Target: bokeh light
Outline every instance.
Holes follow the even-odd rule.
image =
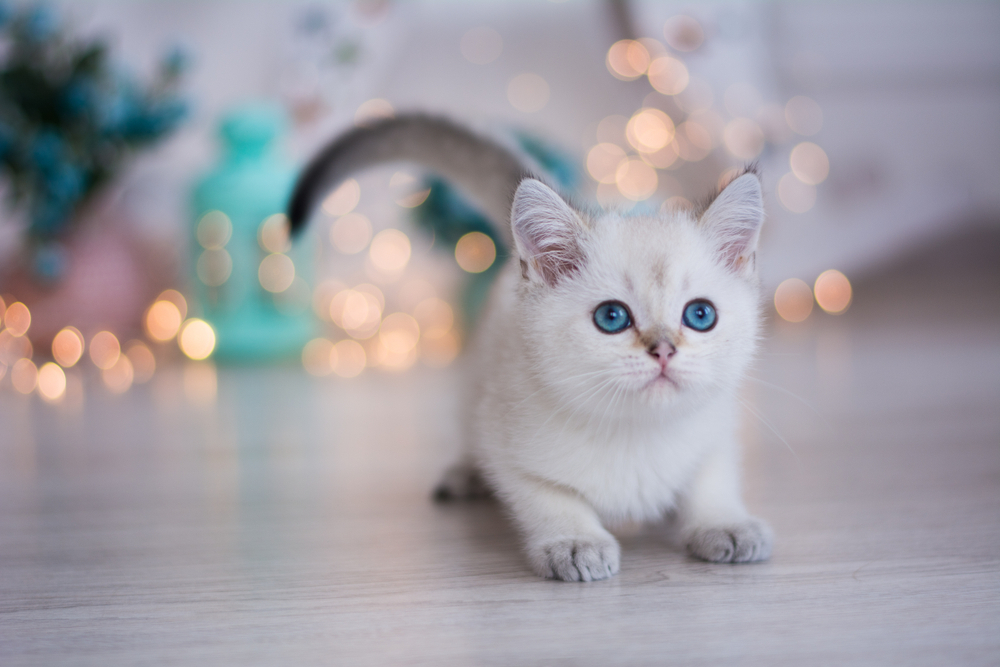
[[[618,114],[613,114],[603,118],[598,124],[596,129],[595,136],[598,142],[614,144],[623,144],[626,140],[625,133],[629,118]]]
[[[503,50],[503,41],[501,35],[495,29],[485,26],[479,26],[466,31],[460,39],[460,50],[464,58],[471,63],[479,65],[489,64],[499,58]]]
[[[173,289],[166,289],[155,299],[158,301],[164,300],[174,304],[177,308],[182,320],[187,317],[187,302],[184,296],[179,292]]]
[[[121,355],[121,349],[120,344],[116,336],[112,333],[108,331],[100,331],[92,337],[89,346],[89,354],[92,361],[97,367],[103,370],[110,368],[116,363]]]
[[[420,205],[430,196],[431,188],[415,189],[418,183],[417,179],[413,176],[405,172],[400,171],[393,174],[389,181],[390,190],[393,194],[393,198],[396,204],[404,208],[414,208]]]
[[[31,323],[31,315],[27,306],[20,302],[15,302],[6,308],[3,320],[7,330],[14,336],[22,336],[29,330]]]
[[[16,361],[11,368],[10,374],[13,387],[19,392],[27,395],[34,391],[37,383],[38,372],[36,366],[32,360],[27,358],[21,358]]]
[[[527,113],[533,113],[541,110],[547,105],[550,95],[550,88],[548,83],[542,76],[529,72],[516,75],[509,82],[507,88],[507,99],[515,109]]]
[[[470,273],[482,273],[492,266],[496,258],[496,248],[492,239],[484,233],[473,231],[462,236],[456,244],[455,253],[456,261],[463,270]]]
[[[380,298],[382,293],[374,286],[362,284],[353,289],[344,290],[333,297],[330,306],[330,316],[333,322],[354,338],[363,339],[371,337],[376,332],[381,321],[382,312],[384,307],[384,298]]]
[[[31,358],[33,355],[33,347],[27,336],[15,336],[8,330],[4,330],[0,332],[0,363],[4,363],[9,366],[15,363],[18,359],[25,358]]]
[[[628,141],[637,151],[649,153],[659,151],[673,140],[675,132],[674,123],[668,115],[659,109],[649,108],[644,108],[632,116],[626,127],[626,136]]]
[[[379,120],[391,118],[395,115],[395,111],[392,105],[387,100],[379,98],[374,98],[365,102],[360,105],[355,113],[354,120],[356,125],[363,126],[371,124]]]
[[[689,81],[689,73],[686,66],[680,61],[669,56],[662,56],[653,60],[648,67],[647,75],[650,83],[655,90],[665,95],[676,95],[684,91]]]
[[[411,255],[411,244],[406,234],[396,229],[387,229],[380,232],[372,239],[369,254],[371,260],[377,269],[389,273],[397,273],[405,269]]]
[[[790,154],[790,166],[793,174],[804,183],[811,185],[816,185],[824,181],[829,173],[829,160],[824,150],[816,144],[809,142],[802,142],[794,147]]]
[[[618,167],[626,157],[625,150],[612,143],[599,143],[588,152],[586,163],[587,169],[592,178],[600,183],[614,184]]]
[[[764,103],[756,115],[756,120],[760,125],[766,140],[771,143],[781,145],[789,143],[793,138],[793,134],[786,121],[783,107],[774,103]]]
[[[355,179],[351,178],[346,180],[325,198],[323,202],[322,207],[325,213],[331,216],[341,216],[351,212],[359,203],[361,194],[360,185]]]
[[[460,347],[460,342],[457,334],[450,330],[432,335],[429,331],[421,338],[420,347],[420,353],[424,363],[432,367],[440,368],[448,365],[457,357]]]
[[[679,127],[674,143],[675,150],[682,159],[689,162],[697,162],[705,158],[711,152],[712,144],[711,137],[705,128],[692,121],[687,121]]]
[[[454,324],[454,311],[449,303],[437,297],[430,297],[418,303],[412,312],[425,336],[439,336],[449,332]]]
[[[789,100],[784,109],[785,118],[790,128],[797,133],[804,136],[811,136],[817,133],[822,129],[823,121],[823,114],[820,105],[813,99],[803,96],[796,96]]]
[[[805,320],[811,314],[813,307],[813,294],[808,284],[797,278],[791,278],[782,282],[775,291],[774,298],[775,308],[780,317],[789,322],[797,323]]]
[[[724,125],[715,113],[692,114],[686,122],[682,123],[678,129],[693,145],[706,151],[711,151],[715,145],[715,139],[712,134],[721,135]],[[712,127],[715,121],[719,121],[717,127]]]
[[[337,375],[347,378],[355,377],[363,372],[367,364],[367,356],[363,347],[357,342],[353,340],[342,340],[335,344],[333,349],[336,355],[336,364],[334,371]]]
[[[726,124],[723,135],[726,148],[734,157],[743,160],[752,160],[760,154],[764,146],[764,138],[762,130],[756,122],[747,118],[736,118]]]
[[[639,41],[625,39],[617,42],[609,48],[606,59],[606,66],[612,75],[622,80],[633,80],[645,74],[650,63],[650,54],[646,47]]]
[[[321,377],[332,374],[336,365],[336,354],[333,342],[325,338],[317,338],[308,342],[303,348],[301,357],[304,369],[311,375]]]
[[[208,358],[214,350],[216,339],[215,333],[211,326],[203,320],[196,318],[191,318],[184,323],[178,337],[178,343],[181,350],[188,358],[195,360],[202,360]]]
[[[231,255],[224,249],[211,249],[202,251],[196,263],[196,273],[203,284],[212,287],[218,287],[225,283],[231,275],[233,265]]]
[[[641,201],[647,199],[656,191],[658,184],[658,178],[655,170],[640,159],[628,159],[620,164],[616,172],[616,182],[619,190],[624,197],[633,201]]]
[[[50,402],[54,402],[60,400],[65,394],[67,385],[65,372],[58,364],[51,362],[47,362],[39,369],[37,377],[37,386],[39,394],[46,400]]]
[[[788,210],[794,213],[803,213],[811,209],[816,201],[816,186],[804,183],[792,173],[786,173],[779,181],[777,190],[779,202]]]
[[[67,326],[58,332],[53,339],[51,348],[54,360],[60,365],[67,368],[74,366],[80,359],[84,351],[84,338],[80,331],[71,326]]]
[[[156,362],[155,357],[149,347],[141,341],[133,340],[126,344],[126,355],[131,363],[133,370],[133,381],[137,384],[142,384],[147,382],[152,379],[156,369]]]
[[[379,331],[379,340],[390,354],[397,355],[409,353],[416,347],[420,337],[420,328],[415,318],[405,313],[392,313],[382,321]]]
[[[278,293],[285,291],[290,287],[295,279],[295,267],[293,261],[286,255],[279,253],[272,253],[263,258],[259,266],[258,273],[259,282],[263,288],[269,292]]]
[[[828,313],[835,314],[843,313],[850,305],[852,298],[852,288],[850,282],[844,274],[834,269],[830,269],[820,274],[817,278],[814,285],[814,293],[816,301],[822,309]]]
[[[147,334],[156,341],[165,342],[171,340],[177,333],[183,320],[183,315],[173,301],[162,299],[153,303],[147,311],[144,321]]]
[[[364,250],[372,238],[372,225],[367,217],[359,213],[349,213],[338,218],[331,227],[329,235],[331,243],[338,251],[344,254],[355,254]]]
[[[5,301],[1,295],[0,297],[0,327],[2,327],[3,322],[5,315],[7,306]]]
[[[214,210],[208,212],[201,217],[196,228],[196,237],[200,245],[207,250],[220,250],[227,244],[232,234],[232,224],[228,216],[223,211]]]
[[[131,362],[127,355],[120,355],[114,365],[102,371],[102,379],[105,385],[112,393],[121,394],[125,392],[132,386],[134,378],[134,370]]]
[[[677,51],[688,52],[696,50],[704,41],[704,31],[700,23],[693,17],[681,14],[672,17],[665,22],[663,30],[664,36],[668,44]]]
[[[287,252],[291,249],[290,230],[290,223],[286,215],[282,213],[276,213],[266,218],[258,228],[258,244],[262,250],[271,253],[282,253]]]
[[[640,157],[643,161],[652,166],[659,169],[668,169],[675,163],[679,156],[679,151],[677,141],[672,141],[658,151],[640,153]]]
[[[313,290],[312,301],[313,311],[320,320],[327,322],[333,321],[330,312],[332,299],[347,287],[338,280],[324,280]]]

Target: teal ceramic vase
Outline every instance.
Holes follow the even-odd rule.
[[[297,170],[280,156],[275,144],[285,125],[285,117],[277,106],[254,104],[241,107],[223,119],[220,128],[225,152],[219,164],[196,184],[193,193],[192,263],[195,306],[216,332],[214,357],[222,361],[251,362],[296,358],[317,327],[310,310],[313,243],[307,236],[290,243],[284,213]]]

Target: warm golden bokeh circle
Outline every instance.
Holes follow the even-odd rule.
[[[103,370],[111,368],[118,360],[121,355],[121,349],[120,344],[116,336],[112,333],[108,331],[101,331],[94,335],[90,341],[89,350],[90,358],[97,367]]]
[[[52,342],[52,352],[54,360],[62,366],[68,368],[74,366],[80,359],[84,351],[84,339],[81,333],[75,328],[71,326],[67,326],[57,333]]]
[[[496,248],[492,239],[487,235],[481,232],[473,231],[462,236],[456,244],[455,253],[456,261],[463,270],[470,273],[482,273],[492,266],[496,258]]]
[[[813,307],[813,296],[812,289],[803,281],[797,278],[791,278],[782,282],[775,291],[774,298],[775,309],[784,320],[795,323],[803,321],[811,314]]]
[[[844,312],[850,304],[852,299],[852,286],[846,276],[838,270],[830,269],[820,274],[817,278],[814,285],[814,292],[816,301],[823,310],[832,314],[838,314]]]
[[[48,362],[39,369],[37,377],[37,386],[39,394],[46,400],[51,402],[58,401],[65,394],[66,388],[66,375],[62,368],[57,364],[52,362]]]
[[[194,360],[202,360],[208,358],[214,350],[216,341],[215,333],[211,326],[203,320],[196,318],[191,318],[185,322],[178,337],[178,343],[181,350],[186,356]]]
[[[152,339],[162,342],[171,340],[177,333],[183,320],[183,315],[174,303],[166,300],[158,300],[151,305],[146,314],[145,321],[146,332]]]

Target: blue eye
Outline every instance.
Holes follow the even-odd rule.
[[[712,303],[706,300],[701,299],[692,301],[685,306],[683,317],[683,324],[697,331],[704,332],[711,330],[717,322],[717,316],[716,311]]]
[[[620,302],[614,301],[602,303],[595,311],[593,318],[594,322],[598,329],[606,333],[613,334],[626,330],[632,324],[630,315],[626,306]]]

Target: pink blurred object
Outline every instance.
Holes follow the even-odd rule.
[[[77,327],[87,339],[100,330],[109,330],[121,339],[140,334],[143,311],[161,290],[171,286],[176,279],[177,247],[165,248],[141,237],[118,191],[101,195],[80,212],[62,242],[66,251],[66,268],[62,278],[53,284],[40,281],[30,266],[27,251],[20,253],[22,260],[4,269],[0,275],[0,292],[26,304],[33,319],[28,334],[37,350],[46,349],[57,332],[67,324]]]

